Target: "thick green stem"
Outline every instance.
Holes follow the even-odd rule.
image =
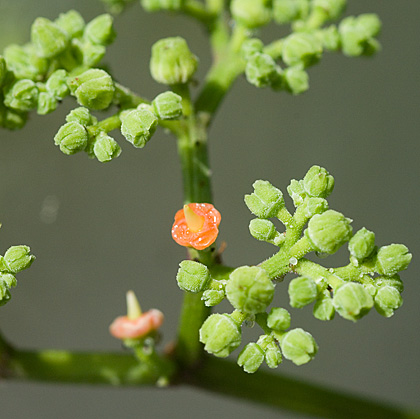
[[[325,418],[344,419],[364,418],[375,419],[411,419],[420,418],[418,413],[409,411],[359,397],[341,393],[311,384],[264,371],[259,371],[254,374],[244,375],[243,371],[235,364],[229,361],[206,357],[200,368],[193,371],[191,376],[187,378],[190,384],[222,395],[245,399],[245,400],[263,404],[268,407],[273,407],[313,416]]]

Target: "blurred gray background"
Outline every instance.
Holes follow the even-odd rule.
[[[320,65],[310,69],[311,90],[298,98],[255,88],[239,79],[224,103],[211,130],[210,156],[213,170],[215,204],[222,214],[221,237],[228,245],[223,257],[228,265],[254,264],[271,255],[275,248],[252,239],[247,230],[251,215],[243,203],[243,195],[250,192],[254,179],[267,179],[284,191],[291,178],[301,178],[313,163],[326,167],[335,176],[336,186],[329,205],[352,219],[355,230],[364,226],[376,232],[377,244],[405,243],[415,255],[411,266],[402,276],[405,283],[404,306],[389,320],[373,312],[355,325],[338,317],[325,324],[313,318],[310,309],[291,309],[293,326],[311,331],[321,348],[316,359],[300,368],[285,360],[278,372],[302,379],[396,403],[420,407],[420,354],[419,207],[419,133],[420,3],[416,1],[350,0],[347,14],[377,12],[383,21],[382,52],[372,59],[350,59],[340,55],[325,55]],[[182,204],[181,180],[174,140],[159,131],[145,149],[137,150],[118,136],[124,152],[116,161],[103,165],[82,155],[64,156],[53,143],[53,136],[74,104],[70,99],[49,117],[33,116],[24,129],[16,132],[1,131],[0,147],[0,254],[13,244],[29,244],[37,258],[31,269],[19,275],[11,303],[1,309],[0,326],[9,340],[23,348],[67,348],[77,350],[120,350],[120,344],[107,333],[109,323],[125,310],[124,291],[134,288],[144,309],[157,307],[167,314],[163,330],[166,343],[174,337],[182,295],[174,280],[178,264],[185,256],[184,249],[174,243],[169,235],[173,216]],[[296,417],[288,412],[281,413],[189,388],[163,390],[97,388],[1,381],[0,386],[1,413],[3,418],[149,418],[180,417],[213,418]],[[179,35],[186,37],[193,52],[201,58],[199,77],[203,76],[210,63],[206,39],[198,25],[182,17],[146,14],[137,4],[116,20],[117,40],[108,50],[107,60],[117,80],[150,99],[163,90],[147,73],[151,45],[161,37]],[[104,11],[97,0],[15,1],[0,0],[0,51],[10,42],[23,43],[29,39],[30,25],[37,15],[53,19],[61,12],[75,7],[88,21]],[[279,284],[274,304],[287,304],[287,284]],[[273,26],[262,32],[265,40],[274,39],[285,31]],[[347,253],[344,248],[335,260],[321,260],[324,264],[345,263]]]

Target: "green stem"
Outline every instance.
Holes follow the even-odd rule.
[[[420,418],[419,413],[377,402],[327,389],[320,386],[285,377],[281,375],[260,371],[254,374],[245,375],[237,365],[229,361],[206,357],[200,368],[195,370],[188,378],[188,384],[226,396],[235,397],[262,404],[267,407],[273,407],[313,416],[325,418],[344,419],[364,418],[375,419],[411,419]]]
[[[321,277],[325,277],[329,285],[334,289],[338,287],[343,284],[343,280],[328,269],[318,264],[308,260],[303,257],[294,268],[295,272],[303,276],[307,276],[315,280]]]

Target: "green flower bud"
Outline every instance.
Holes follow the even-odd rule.
[[[248,343],[244,348],[239,355],[237,362],[239,366],[243,368],[244,371],[248,373],[252,373],[256,372],[264,360],[265,355],[263,351],[258,344],[254,343]]]
[[[153,109],[157,116],[161,119],[166,120],[170,120],[179,118],[182,114],[182,97],[172,92],[168,91],[160,94],[154,99],[152,103]]]
[[[65,154],[71,155],[84,150],[86,148],[88,141],[88,134],[84,126],[76,122],[68,122],[61,127],[55,136],[54,139],[55,144],[59,146],[61,151]]]
[[[61,53],[67,48],[68,42],[66,35],[56,24],[45,18],[39,17],[34,22],[31,28],[31,40],[36,49],[38,55],[45,58],[51,58]]]
[[[83,62],[84,65],[88,67],[93,67],[97,65],[101,61],[104,56],[106,52],[105,46],[91,43],[91,42],[86,40],[74,39],[72,42],[72,46],[73,46],[80,62]]]
[[[41,92],[38,97],[38,101],[37,112],[38,114],[43,115],[53,112],[57,107],[57,102],[56,98],[49,93],[45,92]]]
[[[288,193],[289,195],[292,199],[294,203],[295,207],[297,207],[303,203],[306,196],[306,193],[303,186],[303,182],[302,180],[298,181],[299,180],[292,179],[290,184],[287,188]]]
[[[315,197],[327,198],[332,192],[334,187],[334,178],[329,174],[327,170],[319,166],[313,165],[308,171],[305,176],[303,180],[303,186],[308,195]]]
[[[259,27],[265,25],[269,23],[271,19],[271,0],[232,0],[230,5],[230,9],[232,16],[234,20],[248,28],[254,28]]]
[[[2,306],[6,304],[11,298],[11,295],[9,290],[5,290],[4,293],[0,291],[1,292],[0,297],[0,306]]]
[[[281,77],[280,74],[280,67],[276,65],[275,60],[267,54],[257,52],[248,58],[245,70],[245,74],[248,82],[260,88],[266,87],[278,83]]]
[[[46,87],[47,91],[57,99],[60,100],[67,96],[69,93],[69,88],[67,84],[67,79],[68,75],[66,71],[62,69],[60,69],[53,72],[48,79],[46,83]]]
[[[80,107],[73,109],[66,117],[66,121],[69,122],[76,122],[81,125],[86,126],[93,125],[97,123],[97,119],[93,116],[92,116],[87,108],[81,107]]]
[[[377,287],[386,286],[391,286],[397,289],[399,293],[403,293],[404,287],[403,283],[400,278],[398,274],[393,276],[380,276],[375,279]]]
[[[268,316],[267,320],[267,324],[269,328],[277,331],[283,331],[287,330],[290,326],[291,320],[290,313],[286,309],[282,308],[272,308]]]
[[[274,286],[268,275],[264,269],[257,267],[242,266],[236,269],[230,274],[229,280],[226,286],[226,295],[230,303],[237,309],[243,312],[256,314],[263,312],[272,301],[274,294]]]
[[[1,88],[2,84],[6,77],[7,70],[6,61],[3,56],[0,55],[0,86]]]
[[[17,79],[27,79],[36,80],[41,79],[43,75],[48,69],[48,60],[35,55],[34,47],[30,44],[23,47],[13,44],[4,49],[4,57],[6,61],[8,70],[12,70]]]
[[[292,280],[289,285],[288,290],[290,301],[290,306],[297,308],[301,308],[309,304],[315,300],[318,294],[317,286],[313,280],[309,278],[305,277],[299,277]]]
[[[38,94],[38,88],[36,84],[31,80],[27,79],[23,79],[17,81],[11,85],[8,89],[5,94],[4,104],[9,107],[18,110],[23,111],[27,111],[32,109],[37,106]]]
[[[90,69],[71,80],[69,84],[71,92],[76,98],[79,104],[95,110],[99,110],[106,109],[111,104],[115,90],[113,81],[110,75],[103,70],[99,69]]]
[[[17,281],[15,277],[15,276],[10,273],[6,272],[0,272],[0,300],[2,296],[3,298],[6,290],[16,286],[17,285]]]
[[[228,314],[213,314],[207,318],[201,327],[199,333],[200,342],[201,342],[205,345],[204,349],[209,353],[222,358],[226,357],[240,345],[241,341],[241,331],[239,326]]]
[[[263,49],[264,45],[262,41],[260,39],[256,38],[252,38],[244,41],[241,47],[241,54],[242,56],[245,60],[249,60],[252,55],[256,53],[261,53]]]
[[[23,112],[7,108],[0,101],[0,126],[10,130],[21,129],[25,125],[27,118],[27,112]]]
[[[312,217],[316,214],[321,214],[326,211],[328,210],[328,203],[325,199],[321,198],[315,198],[311,197],[306,199],[305,204],[306,208],[305,209],[305,213],[308,218]]]
[[[288,66],[301,65],[307,67],[317,63],[321,57],[322,53],[322,45],[319,39],[315,36],[309,33],[295,33],[287,37],[284,41],[282,59]]]
[[[82,35],[85,25],[84,19],[78,12],[74,10],[67,11],[69,12],[59,14],[59,17],[53,22],[65,33],[66,33],[68,38],[72,38],[77,37]]]
[[[273,0],[273,17],[275,21],[279,24],[289,23],[295,20],[300,19],[305,19],[309,13],[310,5],[308,0]]]
[[[224,290],[217,290],[209,289],[205,291],[204,290],[202,297],[202,299],[207,307],[211,307],[216,305],[222,302],[225,297],[225,293]]]
[[[171,10],[173,11],[180,10],[183,4],[183,0],[141,0],[141,4],[146,11],[153,12],[163,10]]]
[[[333,301],[334,306],[340,315],[346,319],[355,322],[369,312],[373,305],[373,299],[369,292],[360,284],[352,282],[348,282],[336,289],[334,294]]]
[[[326,13],[328,20],[335,20],[343,13],[346,6],[346,0],[313,0],[313,8],[320,8]]]
[[[197,293],[205,290],[207,287],[210,280],[210,272],[206,265],[190,260],[185,260],[180,263],[178,272],[176,277],[179,288],[182,290],[194,293]]]
[[[125,138],[137,148],[143,148],[155,132],[158,123],[158,119],[151,111],[146,108],[141,108],[139,109],[135,109],[121,116],[122,125],[121,126],[121,132]]]
[[[10,273],[15,274],[21,271],[30,267],[36,256],[30,255],[30,249],[28,246],[20,245],[18,246],[13,246],[8,249],[4,255],[4,259],[9,269],[8,270]]]
[[[318,346],[312,336],[307,332],[300,328],[296,328],[284,334],[281,340],[280,344],[282,352],[285,358],[292,361],[295,365],[302,365],[312,360],[318,351]]]
[[[285,82],[285,86],[288,91],[294,95],[301,94],[309,89],[309,77],[306,71],[298,66],[294,67],[288,67],[283,73],[283,77]]]
[[[269,368],[275,368],[282,362],[282,358],[280,350],[273,337],[268,335],[263,335],[258,339],[257,343],[263,351],[265,360]]]
[[[273,240],[276,236],[277,231],[274,225],[271,221],[267,220],[257,219],[252,219],[249,225],[249,230],[252,236],[258,240],[263,241],[269,241]]]
[[[108,14],[103,14],[90,21],[86,26],[84,32],[84,37],[93,44],[106,45],[112,43],[116,35],[113,26],[113,17]]]
[[[150,64],[150,69],[152,77],[159,83],[170,85],[185,83],[189,81],[197,70],[198,62],[198,58],[190,51],[186,41],[180,37],[173,37],[159,40],[152,47],[152,54]]]
[[[273,186],[269,181],[258,180],[253,183],[254,192],[250,195],[245,195],[245,202],[247,206],[253,214],[260,218],[268,219],[276,216],[280,210],[284,207],[284,201],[282,192]]]
[[[381,26],[380,21],[376,15],[372,14],[368,14],[364,15],[361,15],[357,17],[348,17],[342,20],[338,28],[341,40],[342,48],[344,54],[349,56],[370,55],[377,51],[379,48],[379,43],[373,38],[379,33]]]
[[[398,290],[391,286],[387,286],[380,287],[374,299],[375,307],[379,314],[385,317],[391,317],[398,308],[402,305],[403,301],[401,296]]]
[[[121,149],[117,142],[113,138],[109,136],[104,132],[100,132],[96,137],[93,148],[93,152],[99,162],[107,162],[112,160],[118,157],[121,153]]]
[[[317,35],[321,41],[324,48],[330,51],[337,51],[340,47],[340,36],[337,27],[333,25],[330,26],[321,30],[317,31]]]
[[[0,272],[7,272],[9,268],[8,267],[5,261],[3,256],[1,254],[0,256]]]
[[[316,301],[313,309],[313,313],[314,317],[320,320],[324,321],[328,321],[333,319],[335,314],[335,310],[332,298],[330,297],[328,292],[327,292],[320,295]]]
[[[342,214],[333,210],[328,210],[323,213],[314,215],[310,220],[308,224],[308,227],[305,231],[305,235],[314,247],[316,251],[329,254],[333,254],[347,241],[352,237],[352,228],[350,225],[351,220],[347,218]]]
[[[404,245],[400,244],[393,244],[381,247],[378,252],[377,256],[377,260],[376,267],[378,273],[384,275],[391,276],[403,270],[407,269],[410,263],[412,258],[412,254],[407,252],[410,250]]]
[[[350,254],[358,260],[362,260],[370,256],[374,249],[375,245],[375,234],[364,227],[358,231],[350,240],[348,246]]]

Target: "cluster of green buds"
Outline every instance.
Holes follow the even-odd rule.
[[[344,11],[346,4],[346,0],[233,0],[231,4],[231,14],[236,23],[245,27],[249,30],[268,24],[272,20],[278,24],[291,24],[292,33],[285,37],[274,41],[266,45],[258,38],[247,39],[242,45],[241,54],[246,63],[245,74],[248,82],[260,88],[270,87],[276,90],[284,90],[295,95],[305,92],[309,87],[309,79],[307,68],[319,62],[324,51],[341,51],[348,56],[371,55],[379,49],[379,44],[375,37],[380,33],[381,24],[377,16],[373,14],[366,14],[355,17],[347,17],[337,25],[329,23],[338,19]]]
[[[0,254],[0,306],[5,305],[10,300],[11,296],[10,289],[16,286],[17,282],[15,275],[21,271],[30,267],[35,258],[36,257],[30,254],[30,247],[23,245],[19,245],[17,246],[11,246],[2,257]]]
[[[95,109],[105,109],[111,104],[114,92],[114,86],[111,78],[105,71],[95,68],[105,55],[106,46],[112,42],[115,36],[112,17],[107,14],[101,15],[86,24],[79,12],[72,10],[62,14],[54,21],[40,17],[35,20],[31,28],[31,41],[23,46],[14,44],[7,47],[0,57],[0,86],[1,90],[0,125],[9,129],[18,129],[24,125],[29,111],[36,109],[37,113],[43,115],[54,111],[61,100],[70,94],[74,96],[80,105]]]
[[[399,244],[376,247],[374,233],[363,227],[353,235],[351,220],[339,212],[329,209],[326,198],[333,192],[334,178],[322,167],[312,166],[301,180],[292,180],[287,189],[296,209],[293,215],[286,207],[282,192],[267,181],[258,180],[254,184],[254,193],[245,196],[245,203],[256,218],[251,220],[249,228],[251,236],[279,247],[276,254],[256,266],[242,266],[235,269],[224,267],[211,268],[192,260],[182,261],[176,278],[179,286],[184,292],[201,293],[205,306],[215,306],[226,298],[233,307],[232,313],[215,313],[206,319],[200,330],[200,340],[205,346],[206,351],[220,357],[226,357],[241,345],[241,326],[257,323],[264,332],[257,341],[246,344],[238,356],[238,364],[247,372],[255,372],[264,361],[270,368],[274,368],[285,358],[298,365],[309,362],[317,354],[318,347],[312,336],[301,328],[290,329],[291,321],[290,313],[283,307],[271,307],[275,290],[287,274],[299,275],[289,282],[288,291],[291,308],[302,308],[313,303],[313,315],[320,320],[332,320],[336,312],[344,318],[355,322],[375,307],[378,313],[389,318],[402,304],[401,294],[403,286],[398,273],[406,269],[411,261],[411,256],[406,246]],[[351,262],[343,267],[327,268],[304,257],[312,252],[322,257],[336,252],[347,242]],[[284,232],[279,232],[271,219],[276,219],[284,225]]]

